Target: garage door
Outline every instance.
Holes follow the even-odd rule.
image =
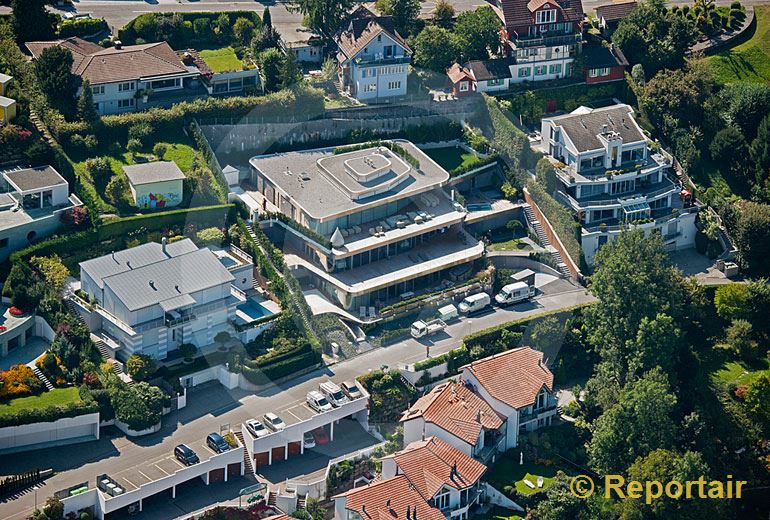
[[[239,476],[241,473],[241,464],[239,463],[233,463],[228,465],[228,476],[230,477],[235,476]]]
[[[259,452],[254,455],[255,460],[255,464],[257,467],[262,466],[268,465],[269,461],[269,452]]]
[[[301,451],[301,446],[300,442],[290,442],[288,445],[288,453],[289,457],[297,455],[299,455]]]
[[[273,463],[284,460],[285,456],[285,449],[282,445],[281,447],[277,447],[272,449],[272,461]]]
[[[224,468],[220,468],[222,469],[216,469],[209,472],[209,482],[211,483],[216,482],[220,482],[224,480]]]

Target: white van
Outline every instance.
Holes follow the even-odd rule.
[[[321,413],[332,410],[332,406],[324,396],[318,391],[314,390],[307,393],[306,397],[306,401],[309,406],[314,410],[319,413]]]
[[[332,405],[336,407],[339,407],[344,404],[349,402],[349,398],[343,393],[339,386],[331,381],[327,381],[320,384],[319,387],[321,392]]]
[[[505,285],[495,297],[496,304],[503,306],[512,304],[528,300],[534,296],[534,288],[530,286],[525,282],[517,282],[511,284]]]
[[[488,307],[491,303],[491,297],[486,293],[480,293],[468,296],[459,303],[459,311],[464,314],[471,314],[482,310]]]

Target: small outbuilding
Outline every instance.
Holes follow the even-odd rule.
[[[134,202],[137,207],[148,209],[161,209],[179,205],[183,199],[183,182],[186,177],[174,161],[158,161],[147,163],[125,166],[123,170],[127,177]]]

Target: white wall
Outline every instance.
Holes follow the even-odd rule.
[[[99,412],[76,417],[60,419],[52,422],[45,422],[0,428],[0,452],[7,453],[25,451],[47,446],[73,443],[99,439]]]
[[[463,381],[471,384],[479,396],[483,399],[499,414],[506,418],[506,445],[503,449],[509,449],[517,446],[518,436],[518,411],[493,397],[489,393],[479,382],[473,374],[466,369],[464,369],[461,375]]]

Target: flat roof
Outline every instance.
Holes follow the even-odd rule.
[[[16,103],[14,99],[3,96],[0,96],[0,106],[6,108]]]
[[[177,180],[184,180],[186,177],[179,167],[172,161],[157,161],[153,162],[123,166],[123,170],[128,178],[129,182],[133,185],[138,185]]]
[[[9,183],[19,192],[26,192],[67,184],[67,182],[51,165],[45,165],[31,168],[6,171],[2,174]]]
[[[375,145],[361,150],[335,155],[334,148],[326,148],[253,157],[250,161],[251,166],[274,185],[286,197],[311,217],[320,221],[360,211],[392,201],[416,195],[443,185],[449,180],[449,174],[416,146],[406,140],[394,140],[419,162],[419,168],[415,168],[402,158],[389,150],[378,149]]]

